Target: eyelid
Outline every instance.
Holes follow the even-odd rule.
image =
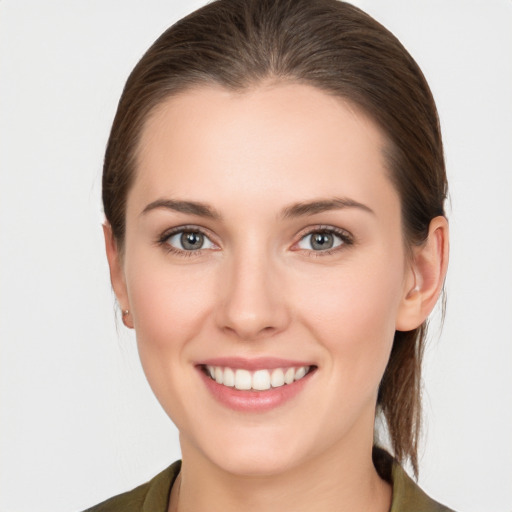
[[[164,246],[167,251],[189,256],[198,255],[205,251],[216,250],[219,248],[219,244],[215,240],[216,237],[207,229],[197,225],[181,225],[165,230],[158,238],[156,242],[159,246]],[[209,240],[211,244],[215,246],[215,248],[211,248],[192,250],[179,249],[167,243],[170,237],[183,232],[194,232],[199,233]]]
[[[214,239],[218,238],[209,230],[201,226],[190,224],[172,227],[166,230],[158,237],[156,243],[170,252],[185,256],[197,256],[206,251],[216,250],[220,249],[220,244]],[[354,237],[350,232],[344,229],[330,225],[313,225],[302,229],[296,236],[296,240],[292,245],[291,250],[310,254],[316,256],[328,255],[341,250],[354,244]],[[215,247],[214,249],[210,248],[204,249],[190,250],[180,249],[170,245],[167,242],[170,237],[179,233],[188,231],[200,233],[207,238]],[[339,237],[344,242],[333,248],[318,251],[299,248],[298,245],[301,240],[308,236],[318,232],[331,233]]]
[[[313,226],[309,226],[301,230],[297,235],[297,241],[293,244],[291,249],[295,251],[301,251],[314,254],[316,256],[328,255],[343,249],[354,244],[354,237],[350,232],[344,229],[330,225],[317,225]],[[298,245],[304,238],[315,233],[330,233],[339,237],[344,242],[334,248],[317,251],[299,248]]]

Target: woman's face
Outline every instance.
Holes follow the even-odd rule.
[[[390,354],[395,329],[400,327],[404,298],[415,282],[404,252],[399,198],[387,175],[383,154],[386,139],[376,125],[353,107],[312,87],[295,84],[262,85],[239,94],[215,87],[197,88],[166,100],[146,123],[139,148],[136,179],[127,199],[125,248],[115,289],[122,307],[127,308],[136,331],[141,360],[150,385],[167,413],[179,428],[184,456],[240,474],[275,474],[321,457],[367,453],[371,446],[377,390]]]

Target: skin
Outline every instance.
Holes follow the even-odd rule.
[[[371,460],[375,407],[378,387],[389,357],[395,330],[410,330],[420,325],[433,308],[443,283],[447,261],[447,225],[444,217],[432,220],[428,242],[408,253],[403,237],[399,197],[389,178],[382,154],[387,140],[376,124],[347,103],[306,85],[267,82],[240,94],[213,86],[192,89],[163,102],[145,124],[139,148],[136,179],[127,200],[125,245],[121,254],[107,224],[104,229],[112,282],[121,307],[130,311],[124,322],[136,330],[140,356],[149,383],[166,412],[179,429],[183,460],[178,510],[266,510],[389,511],[391,488],[378,477]],[[287,403],[264,413],[243,413],[229,409],[211,397],[195,364],[210,357],[251,357],[268,356],[309,361],[317,367],[300,393]],[[203,231],[209,239],[201,251],[179,251],[179,237],[165,240],[165,232],[181,226]],[[161,207],[143,211],[154,201],[168,200],[206,203],[219,216],[215,218]],[[308,234],[330,228],[350,235],[332,251],[313,251]],[[333,207],[301,215],[284,215],[295,204],[346,198],[365,207]]]

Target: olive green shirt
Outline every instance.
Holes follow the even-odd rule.
[[[109,499],[104,502],[89,509],[84,512],[167,512],[171,488],[180,470],[181,461],[177,461],[148,482],[132,490]],[[392,488],[392,503],[390,512],[454,512],[429,498],[414,482],[398,464],[389,457],[390,471],[388,471]]]

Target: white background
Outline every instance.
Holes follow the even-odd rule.
[[[140,55],[165,28],[203,1],[139,0],[0,0],[0,423],[0,512],[68,512],[79,510],[147,480],[179,456],[177,433],[151,394],[140,369],[132,336],[115,317],[101,235],[100,176],[105,142],[124,81]],[[512,512],[512,1],[506,0],[362,0],[357,3],[393,31],[421,65],[437,99],[444,133],[451,197],[450,218],[452,241],[451,263],[447,282],[448,312],[442,336],[433,335],[426,355],[425,388],[425,442],[421,452],[420,484],[434,497],[461,512]]]

